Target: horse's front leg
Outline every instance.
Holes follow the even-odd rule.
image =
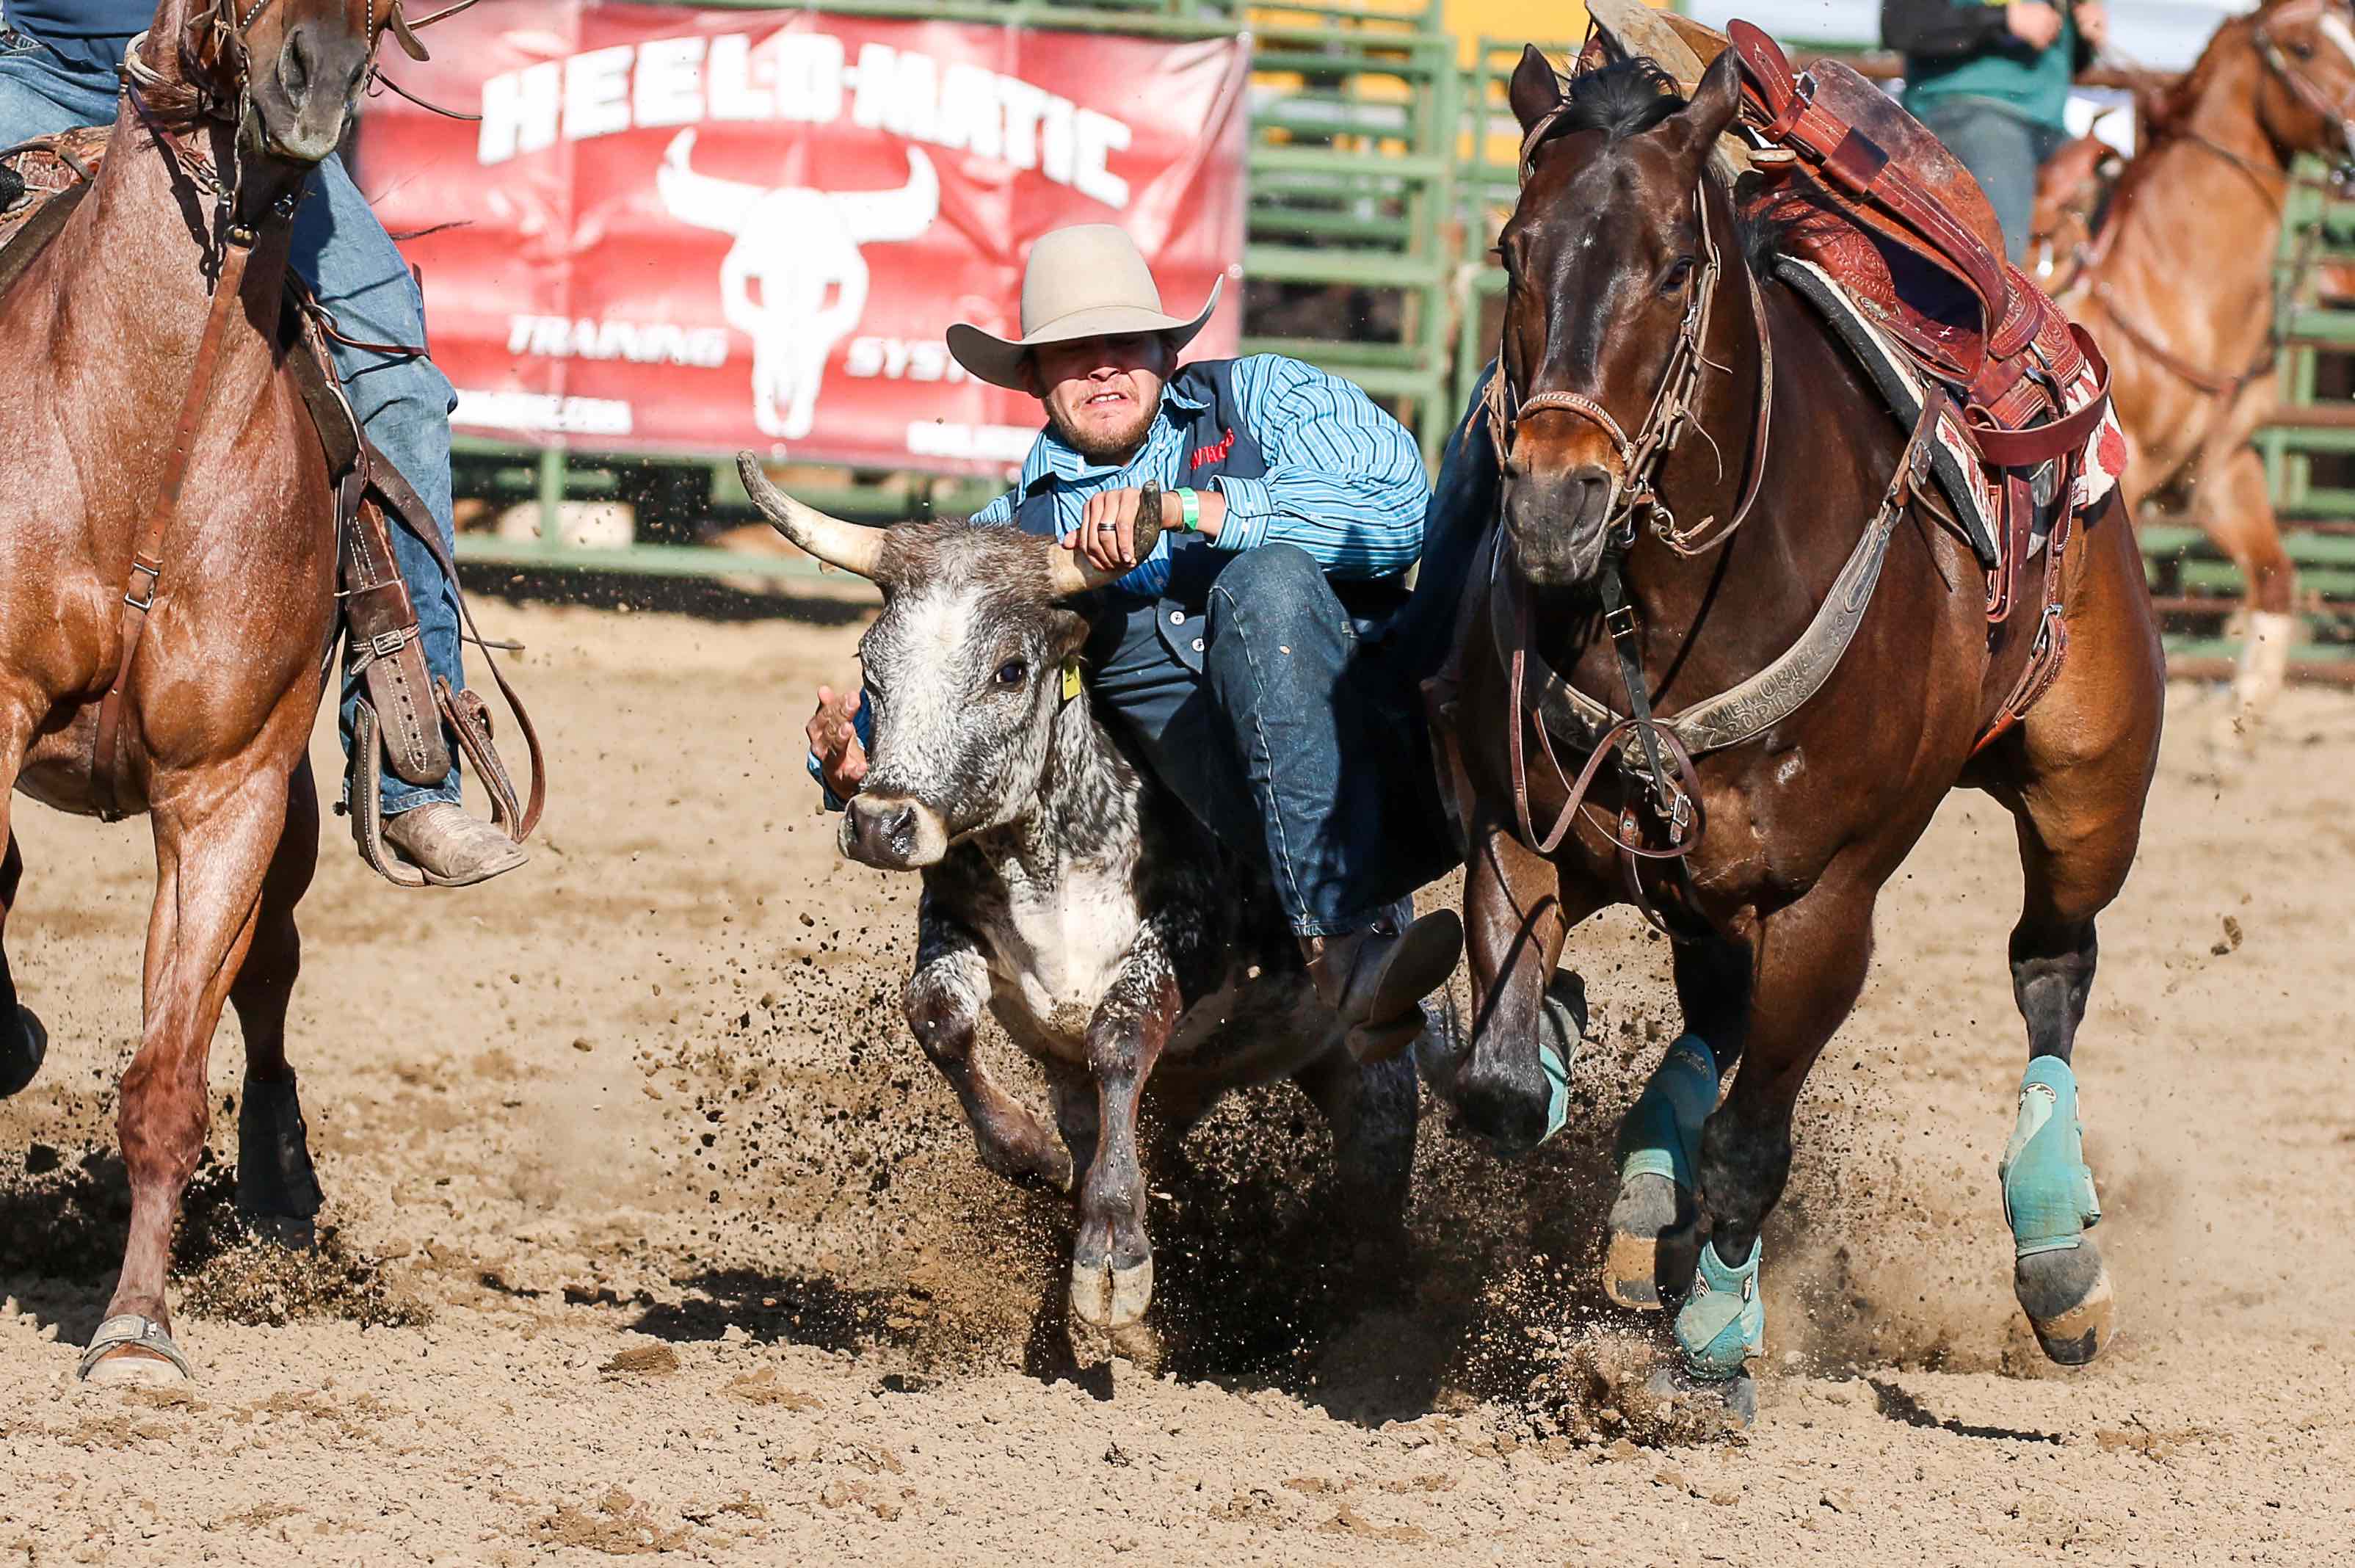
[[[1092,1019],[1088,1035],[1089,1070],[1096,1087],[1097,1138],[1080,1191],[1079,1222],[1071,1271],[1071,1310],[1083,1321],[1100,1328],[1124,1328],[1140,1321],[1152,1296],[1152,1252],[1145,1225],[1146,1189],[1137,1148],[1138,1115],[1142,1092],[1181,1011],[1180,993],[1164,944],[1148,925]]]
[[[1704,1122],[1717,1104],[1721,1076],[1739,1055],[1749,1008],[1753,957],[1743,942],[1721,938],[1675,946],[1673,966],[1685,1029],[1670,1045],[1621,1125],[1616,1147],[1620,1183],[1607,1225],[1608,1241],[1603,1272],[1605,1294],[1617,1304],[1636,1310],[1656,1310],[1691,1276],[1695,1261],[1699,1148]]]
[[[920,905],[917,965],[903,990],[903,1012],[920,1046],[956,1094],[984,1165],[1020,1185],[1069,1192],[1073,1179],[1073,1157],[1034,1113],[999,1085],[973,1053],[975,1036],[990,985],[986,959],[970,931],[938,910],[928,893]]]
[[[170,1335],[165,1284],[173,1230],[209,1127],[207,1062],[218,1018],[254,933],[264,876],[283,833],[287,784],[285,774],[250,766],[217,770],[199,780],[168,780],[152,807],[159,876],[145,953],[143,1041],[120,1083],[119,1136],[131,1186],[132,1215],[121,1275],[102,1323],[80,1363],[83,1377],[94,1382],[172,1382],[192,1374]]]
[[[1569,929],[1601,902],[1576,882],[1565,882],[1555,865],[1526,848],[1499,822],[1476,823],[1471,837],[1465,900],[1465,921],[1474,996],[1474,1021],[1467,1054],[1461,1061],[1425,1061],[1435,1088],[1453,1103],[1469,1125],[1506,1155],[1526,1153],[1557,1133],[1566,1121],[1568,1072],[1580,1028],[1549,990]]]
[[[1729,1409],[1745,1422],[1755,1414],[1755,1385],[1746,1363],[1763,1352],[1764,1313],[1759,1285],[1763,1224],[1783,1193],[1792,1159],[1791,1120],[1797,1097],[1818,1053],[1852,1008],[1869,965],[1875,887],[1828,878],[1800,899],[1763,920],[1753,945],[1752,980],[1740,1061],[1728,1097],[1703,1125],[1698,1157],[1700,1221],[1707,1234],[1685,1303],[1674,1324],[1687,1374],[1721,1392]]]

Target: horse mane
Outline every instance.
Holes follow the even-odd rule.
[[[2179,136],[2187,129],[2190,117],[2221,69],[2230,51],[2226,43],[2243,44],[2256,19],[2254,14],[2228,18],[2211,37],[2191,68],[2169,86],[2144,96],[2137,107],[2143,123],[2139,137],[2146,147]]]
[[[1649,130],[1687,104],[1673,78],[1646,57],[1627,57],[1571,78],[1565,106],[1556,118],[1553,133],[1563,134],[1584,131],[1601,131],[1614,142]]]

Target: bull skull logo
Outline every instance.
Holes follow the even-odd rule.
[[[760,431],[774,439],[799,440],[810,432],[825,367],[834,348],[860,321],[869,292],[869,271],[859,247],[869,242],[912,240],[925,231],[939,212],[939,183],[932,164],[920,149],[909,146],[910,179],[897,190],[841,193],[802,187],[769,188],[698,173],[689,165],[696,132],[689,128],[673,139],[657,175],[657,195],[676,220],[734,237],[719,277],[725,320],[752,340],[754,414]]]

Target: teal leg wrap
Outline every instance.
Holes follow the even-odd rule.
[[[1582,1041],[1581,1029],[1569,1007],[1550,994],[1545,998],[1544,1010],[1539,1031],[1538,1056],[1548,1087],[1548,1127],[1538,1142],[1541,1145],[1561,1131],[1567,1122],[1571,1068]]]
[[[1718,1098],[1718,1072],[1712,1051],[1700,1036],[1689,1033],[1678,1038],[1622,1124],[1618,1143],[1621,1184],[1639,1175],[1668,1177],[1681,1191],[1694,1189],[1701,1127]]]
[[[1764,1307],[1757,1285],[1764,1242],[1755,1238],[1747,1258],[1738,1266],[1722,1264],[1712,1243],[1702,1244],[1692,1290],[1675,1320],[1675,1334],[1689,1370],[1697,1378],[1722,1381],[1741,1375],[1746,1358],[1763,1354]]]
[[[2017,1120],[2000,1163],[1999,1173],[2007,1216],[2014,1234],[2017,1256],[2077,1248],[2083,1231],[2099,1221],[2100,1211],[2091,1171],[2083,1160],[2076,1085],[2071,1066],[2054,1056],[2034,1058],[2023,1077]]]

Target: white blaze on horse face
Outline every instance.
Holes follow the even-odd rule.
[[[2355,65],[2355,29],[2350,29],[2349,23],[2334,10],[2326,10],[2318,20],[2318,30],[2336,48],[2350,65]]]

